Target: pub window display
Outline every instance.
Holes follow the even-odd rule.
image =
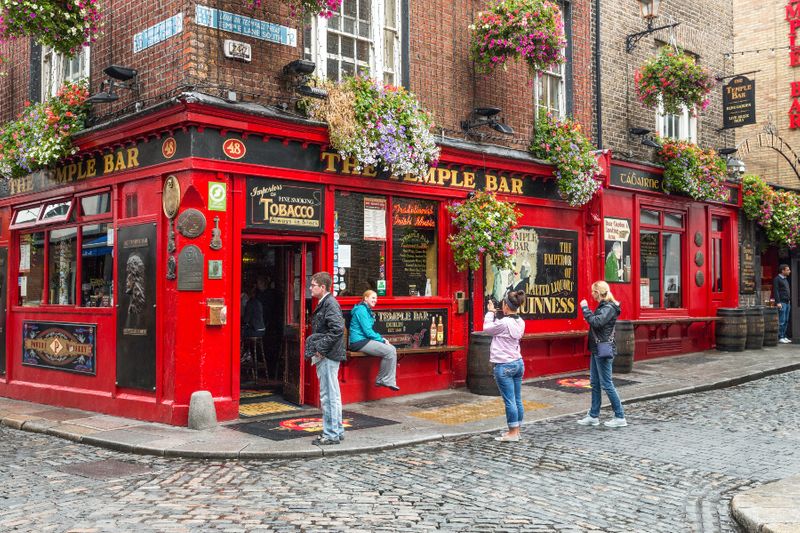
[[[640,216],[640,307],[645,308],[662,309],[679,308],[683,307],[682,296],[682,279],[681,272],[683,241],[684,215],[653,209],[642,209]]]
[[[392,198],[392,295],[397,296],[435,296],[437,292],[437,202],[404,198]]]

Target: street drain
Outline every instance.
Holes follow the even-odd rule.
[[[71,474],[95,479],[104,480],[114,479],[150,473],[151,469],[148,467],[112,459],[109,459],[64,466],[59,469],[60,471]]]

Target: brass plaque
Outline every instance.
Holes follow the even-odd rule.
[[[190,244],[184,247],[180,252],[178,259],[178,291],[203,291],[204,269],[205,264],[203,254],[198,246]]]
[[[703,266],[704,262],[704,256],[701,250],[695,253],[695,264],[699,267]]]
[[[703,234],[699,231],[697,231],[694,236],[694,241],[697,246],[702,246],[703,242]]]
[[[697,271],[695,277],[695,282],[698,287],[702,287],[704,283],[704,275],[702,271]]]
[[[177,219],[177,229],[180,234],[187,238],[195,238],[199,236],[204,232],[206,225],[206,219],[202,212],[194,208],[190,208],[182,212]]]
[[[180,203],[181,194],[179,181],[174,175],[170,175],[166,179],[163,186],[162,203],[164,214],[168,219],[172,219],[177,213]]]

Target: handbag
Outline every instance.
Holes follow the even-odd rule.
[[[597,350],[596,357],[600,359],[612,359],[614,356],[614,345],[613,341],[614,336],[614,332],[613,328],[610,338],[613,339],[609,341],[599,342],[599,341],[592,327],[590,327],[595,340]]]

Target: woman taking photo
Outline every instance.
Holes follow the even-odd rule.
[[[494,439],[503,442],[515,442],[520,440],[520,426],[523,419],[524,411],[521,396],[521,383],[524,372],[524,365],[520,350],[520,340],[524,334],[525,322],[516,314],[525,297],[525,291],[510,291],[503,299],[502,305],[503,317],[499,318],[493,302],[489,301],[487,305],[487,312],[484,318],[483,333],[493,337],[490,347],[490,361],[493,365],[494,377],[504,402],[508,431]]]
[[[602,398],[601,389],[605,390],[614,412],[615,417],[603,424],[608,427],[623,427],[627,425],[621,402],[612,380],[612,369],[613,357],[598,357],[598,344],[611,342],[612,353],[616,355],[616,348],[614,344],[614,330],[617,319],[620,313],[619,303],[614,299],[609,286],[605,281],[596,281],[591,288],[593,297],[599,304],[593,313],[590,309],[585,299],[580,302],[583,314],[590,327],[588,342],[589,349],[591,353],[590,364],[590,380],[592,391],[590,409],[586,417],[578,421],[578,424],[588,426],[598,426],[600,422],[599,417]]]
[[[360,351],[368,355],[381,357],[380,369],[374,385],[386,387],[397,392],[399,388],[396,383],[396,369],[397,359],[396,348],[378,334],[374,329],[375,316],[373,310],[377,303],[377,292],[370,290],[363,292],[363,300],[352,309],[349,336],[349,351]]]

